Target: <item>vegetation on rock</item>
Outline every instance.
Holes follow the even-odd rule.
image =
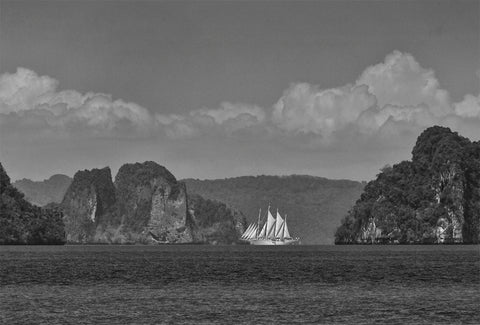
[[[189,195],[188,201],[189,209],[189,221],[192,231],[193,238],[195,242],[202,242],[218,244],[225,244],[237,242],[240,236],[246,228],[247,222],[244,215],[240,211],[227,207],[224,203],[213,200],[205,199],[198,195]]]
[[[478,243],[480,238],[480,142],[473,142],[444,127],[435,126],[427,129],[420,135],[412,152],[412,160],[401,162],[393,166],[385,166],[374,180],[368,183],[360,198],[342,222],[335,235],[335,243],[340,244],[369,243]]]
[[[65,213],[67,240],[74,243],[115,243],[119,244],[136,243],[188,243],[192,242],[211,243],[231,243],[237,240],[243,229],[239,229],[236,234],[235,214],[217,202],[206,201],[199,197],[188,199],[184,182],[178,182],[166,168],[149,161],[142,163],[126,164],[121,167],[113,184],[109,167],[99,170],[77,172],[69,188],[61,205]],[[187,204],[192,204],[189,212]]]
[[[63,244],[65,240],[64,237],[64,225],[62,219],[62,212],[56,209],[47,209],[38,207],[31,204],[24,199],[24,195],[11,185],[10,179],[0,163],[0,244]]]
[[[115,179],[116,196],[118,198],[114,213],[117,218],[123,219],[123,224],[129,229],[136,232],[140,232],[147,226],[151,217],[152,201],[156,194],[165,195],[164,200],[176,200],[180,192],[180,184],[178,184],[176,179],[166,168],[155,163],[155,162],[148,161],[144,163],[126,164],[121,167],[118,172]],[[185,218],[186,206],[183,212]]]

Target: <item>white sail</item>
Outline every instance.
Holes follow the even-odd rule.
[[[246,239],[252,239],[256,238],[258,227],[259,226],[255,225],[254,226],[252,230],[249,234],[248,238]]]
[[[250,226],[244,231],[244,232],[241,237],[243,239],[245,236]]]
[[[269,210],[268,211],[267,224],[266,233],[266,237],[270,239],[275,237],[274,228],[275,230],[275,219],[271,214]]]
[[[286,238],[291,238],[291,236],[290,236],[287,224],[287,216],[285,216],[285,218],[283,230],[283,237]]]
[[[253,225],[252,223],[251,225],[248,230],[248,231],[245,236],[245,239],[248,239],[252,231],[254,226]]]
[[[258,221],[257,223],[258,229],[257,229],[255,238],[258,238],[260,234],[261,230],[260,222],[261,220],[261,209],[260,207],[258,217]]]
[[[249,245],[296,245],[300,244],[300,240],[298,237],[292,238],[289,232],[287,221],[287,215],[285,215],[283,219],[278,210],[275,219],[268,208],[267,217],[265,223],[261,226],[261,210],[259,213],[258,222],[250,224],[242,237],[244,241],[248,241]]]
[[[248,233],[246,235],[246,239],[252,238],[251,237],[255,230],[255,226],[253,223],[252,226]]]
[[[280,237],[280,233],[281,233],[283,227],[284,221],[280,214],[279,213],[277,209],[276,219],[275,228],[275,236],[276,238]],[[283,236],[283,233],[282,234]]]
[[[277,235],[277,239],[278,237],[282,242],[284,239],[284,235],[285,221],[282,225],[282,226],[279,231],[279,235]]]
[[[266,221],[262,228],[260,232],[259,233],[258,237],[261,238],[265,238],[266,236],[267,223]]]
[[[248,234],[253,226],[253,224],[250,224],[248,228],[246,229],[241,238],[242,238],[242,239],[247,237]]]

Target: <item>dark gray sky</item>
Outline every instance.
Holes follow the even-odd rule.
[[[39,180],[58,172],[73,174],[75,170],[110,165],[115,169],[125,162],[153,159],[172,170],[177,177],[220,178],[246,174],[282,174],[305,173],[335,178],[371,179],[383,165],[407,158],[418,132],[430,125],[443,124],[473,138],[479,139],[480,111],[478,107],[480,56],[479,1],[180,1],[2,1],[0,6],[0,159],[13,178],[30,177]]]

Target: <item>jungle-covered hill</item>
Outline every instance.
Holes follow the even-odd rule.
[[[278,209],[282,216],[287,215],[290,232],[293,236],[300,236],[303,244],[333,244],[335,230],[343,217],[353,205],[356,200],[360,197],[364,184],[348,180],[332,180],[320,177],[297,175],[290,176],[248,176],[224,179],[208,180],[187,179],[183,180],[186,184],[189,193],[200,195],[205,198],[220,201],[243,212],[249,222],[256,222],[260,207],[262,211],[262,217],[264,222],[267,207],[270,203],[272,214]]]
[[[411,161],[403,161],[393,166],[383,168],[377,178],[367,184],[360,198],[346,216],[335,233],[335,242],[339,244],[378,243],[480,243],[480,142],[473,142],[444,127],[435,126],[427,129],[419,136],[413,149]]]
[[[334,239],[333,235],[341,219],[353,205],[362,192],[364,184],[358,182],[346,180],[332,180],[319,177],[296,175],[290,176],[249,176],[225,179],[211,180],[202,180],[188,179],[184,181],[187,186],[187,191],[192,198],[197,194],[212,202],[216,201],[225,202],[235,214],[245,214],[249,222],[257,220],[259,207],[265,214],[267,206],[271,202],[272,212],[278,207],[282,215],[288,214],[288,223],[293,235],[300,236],[303,243],[312,244],[332,244]],[[43,203],[61,202],[68,187],[60,186],[55,188],[50,186],[52,179],[60,179],[59,175],[42,182],[33,182],[29,180],[18,181],[13,184],[25,194],[25,198],[31,202],[41,201]],[[71,178],[61,175],[65,183],[71,184]],[[203,208],[205,206],[197,204],[202,200],[196,198],[197,205]],[[197,217],[205,217],[206,213],[200,213]],[[132,182],[139,181],[132,178]],[[118,191],[123,193],[121,187]],[[62,198],[53,199],[58,196]]]
[[[9,177],[0,162],[0,244],[63,244],[65,241],[64,230],[64,226],[61,212],[57,210],[41,208],[33,205],[24,199],[24,194],[11,185]]]
[[[41,181],[34,181],[25,178],[20,180],[15,181],[12,185],[23,193],[25,194],[25,199],[31,203],[40,206],[44,206],[50,203],[60,203],[62,200],[65,193],[73,179],[68,176],[60,174],[56,174],[45,180]]]

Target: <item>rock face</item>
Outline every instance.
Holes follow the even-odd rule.
[[[191,230],[186,226],[187,220],[187,198],[185,185],[178,182],[172,174],[164,167],[152,162],[126,164],[121,167],[116,177],[115,182],[117,199],[116,214],[120,217],[125,228],[134,233],[142,234],[146,238],[151,237],[159,242],[181,243],[192,242]]]
[[[83,243],[91,242],[95,235],[96,228],[103,223],[102,217],[115,204],[115,189],[112,181],[110,168],[106,167],[102,169],[94,169],[90,171],[86,170],[77,172],[63,199],[61,206],[64,212],[65,229],[68,242]]]
[[[72,182],[71,178],[65,175],[58,174],[52,176],[48,179],[43,181],[34,181],[27,179],[18,180],[12,185],[25,194],[25,199],[31,203],[40,206],[44,206],[50,203],[61,203],[66,191]]]
[[[180,182],[164,167],[152,162],[125,164],[119,170],[113,184],[109,168],[77,172],[62,202],[62,207],[65,213],[67,240],[74,243],[142,243],[146,244],[163,243],[234,243],[242,232],[243,228],[235,232],[235,224],[233,220],[233,214],[230,210],[217,213],[215,222],[204,222],[206,218],[201,204],[204,200],[200,198],[189,200],[184,182]]]
[[[62,213],[58,210],[40,208],[31,204],[24,199],[24,195],[11,185],[10,179],[0,163],[0,244],[62,244],[65,242],[64,237],[64,225],[62,219]]]
[[[336,243],[341,244],[364,243],[479,243],[480,236],[480,143],[470,141],[447,128],[433,127],[426,130],[420,135],[412,152],[412,161],[405,161],[391,167],[384,168],[374,181],[368,183],[362,195],[336,232]]]

